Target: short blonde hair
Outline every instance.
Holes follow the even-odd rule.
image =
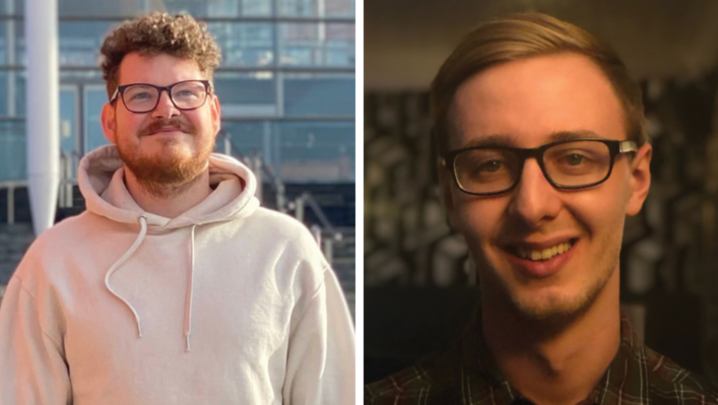
[[[181,15],[171,16],[165,13],[153,13],[131,21],[126,21],[107,36],[101,48],[103,77],[106,81],[108,97],[113,95],[118,86],[120,64],[125,56],[130,53],[135,52],[145,55],[153,55],[166,54],[176,57],[195,61],[205,78],[211,81],[214,69],[218,67],[221,59],[220,50],[213,37],[207,30],[206,24],[197,22],[194,18],[188,15]]]
[[[625,125],[628,139],[636,142],[640,146],[647,141],[642,93],[638,84],[631,79],[625,66],[613,50],[595,37],[579,27],[540,13],[531,12],[511,15],[485,23],[468,34],[443,64],[432,83],[430,94],[432,103],[433,131],[440,154],[448,153],[448,137],[450,133],[449,110],[457,89],[469,78],[490,67],[506,62],[562,52],[572,52],[586,56],[598,65],[611,84],[624,112]]]

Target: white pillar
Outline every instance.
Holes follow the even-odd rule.
[[[27,142],[27,169],[31,210],[35,234],[38,235],[53,225],[57,201],[60,175],[59,170],[59,110],[58,106],[59,76],[58,54],[59,50],[57,6],[57,0],[25,0],[25,37],[27,59],[26,116]]]

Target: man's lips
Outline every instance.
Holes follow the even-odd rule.
[[[557,273],[573,255],[580,240],[576,237],[572,238],[563,237],[534,243],[520,242],[506,245],[503,250],[507,255],[510,262],[518,267],[522,272],[534,277],[545,277]]]
[[[166,128],[162,128],[155,130],[149,131],[147,134],[148,136],[165,133],[173,133],[177,132],[186,133],[182,129],[174,127],[164,127]]]

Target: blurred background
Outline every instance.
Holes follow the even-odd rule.
[[[339,276],[353,312],[354,295],[355,155],[355,5],[353,0],[58,0],[59,85],[61,180],[56,221],[84,211],[84,202],[76,186],[76,166],[84,154],[106,143],[99,120],[101,108],[108,98],[99,65],[99,49],[107,33],[121,22],[149,12],[188,13],[207,24],[222,50],[222,64],[215,74],[214,88],[222,103],[222,129],[217,140],[216,151],[230,154],[245,161],[259,177],[263,185],[257,193],[263,205],[295,216],[311,228]],[[24,0],[0,0],[0,300],[11,274],[34,239],[26,170],[27,121],[41,119],[26,108],[27,59],[25,49]]]
[[[674,1],[570,0],[365,0],[365,352],[365,381],[371,382],[404,368],[430,352],[446,347],[461,333],[479,300],[476,275],[462,238],[448,228],[438,197],[434,152],[429,139],[430,115],[427,88],[441,64],[467,32],[484,20],[514,12],[539,11],[580,26],[613,46],[643,89],[653,153],[651,191],[641,213],[627,221],[621,258],[622,307],[648,346],[718,384],[718,251],[716,212],[718,192],[718,2],[707,0]]]

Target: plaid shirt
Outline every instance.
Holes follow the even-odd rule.
[[[480,327],[475,327],[467,331],[455,345],[424,360],[405,370],[378,382],[370,384],[365,388],[365,405],[371,405],[454,405],[508,405],[533,404],[521,395],[502,375],[489,352]],[[690,405],[695,404],[718,404],[718,391],[706,385],[703,381],[665,357],[650,350],[639,341],[626,318],[622,316],[621,335],[621,346],[606,372],[591,394],[579,404],[615,405],[662,404]],[[480,319],[472,323],[480,326]]]

